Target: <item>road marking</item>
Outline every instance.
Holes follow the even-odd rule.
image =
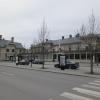
[[[69,99],[74,100],[94,100],[92,99],[81,96],[70,93],[66,92],[63,93],[59,96],[62,96]]]
[[[95,80],[94,82],[100,83],[100,80]]]
[[[54,100],[50,98],[49,100]]]
[[[86,84],[82,85],[82,87],[90,88],[100,90],[100,87],[89,85],[84,85]]]
[[[100,85],[99,83],[93,83],[91,82],[87,84],[97,85]]]
[[[89,90],[81,88],[76,87],[72,89],[75,90],[78,92],[88,95],[98,97],[100,98],[100,92]]]

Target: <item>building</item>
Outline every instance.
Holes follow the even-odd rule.
[[[34,45],[33,44],[31,49],[33,49],[31,51],[32,53],[35,57],[36,58],[42,59],[43,55],[43,48],[41,43]],[[50,41],[47,40],[44,46],[44,49],[45,59],[52,59],[52,52],[53,46],[52,41],[48,40]]]
[[[62,36],[62,39],[56,40],[46,40],[44,48],[45,56],[45,60],[54,60],[52,61],[58,60],[58,55],[61,54],[66,54],[68,59],[72,59],[76,61],[89,62],[90,60],[90,51],[88,45],[82,42],[82,39],[81,41],[80,37],[78,33],[75,37],[72,37],[72,35],[69,35],[69,38],[64,38],[64,36]],[[41,44],[36,44],[38,45],[33,46],[33,54],[38,58],[42,58],[42,48]],[[100,62],[100,43],[98,43],[95,48],[94,51],[94,56],[93,60],[96,62]],[[99,36],[100,38],[100,35]]]
[[[11,38],[11,40],[6,40],[2,38],[2,35],[0,35],[0,61],[13,61],[17,58],[15,57],[18,56],[18,55],[23,53],[25,49],[24,48],[21,43],[15,42],[14,41],[14,37]]]

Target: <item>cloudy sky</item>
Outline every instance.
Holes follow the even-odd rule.
[[[50,33],[49,35],[50,39],[56,39],[61,38],[62,34],[63,35],[67,38],[69,34],[71,34],[75,35],[75,31],[81,26],[81,24],[89,20],[88,19],[88,18],[92,11],[93,8],[94,13],[97,18],[100,18],[100,0],[0,0],[0,34],[2,34],[5,39],[9,39],[13,36],[15,37],[15,41],[17,41],[23,43],[27,48],[38,36],[38,30],[39,30],[42,23],[44,16],[45,18],[45,20],[48,26],[48,29]]]

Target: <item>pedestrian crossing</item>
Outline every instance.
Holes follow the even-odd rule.
[[[100,86],[100,83],[91,82],[88,84]]]
[[[70,92],[67,91],[60,94],[60,97],[64,98],[64,100],[100,100],[100,79],[96,80],[92,81],[94,82],[90,82],[86,84],[82,84],[82,85],[78,87],[74,87],[70,90],[72,91]],[[61,100],[63,100],[62,98]]]
[[[93,89],[100,90],[100,87],[95,86],[91,85],[90,85],[85,84],[81,86],[83,87]]]
[[[72,89],[74,90],[81,93],[88,95],[89,95],[92,96],[90,95],[97,97],[99,97],[100,99],[100,92],[98,92],[91,90],[80,88],[76,87]]]
[[[95,80],[94,82],[100,83],[100,80]]]
[[[76,95],[72,93],[65,92],[63,93],[59,96],[62,96],[69,99],[74,100],[92,100],[94,99],[87,98],[82,96]]]

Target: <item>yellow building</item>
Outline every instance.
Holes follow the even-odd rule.
[[[14,41],[14,37],[11,38],[11,40],[6,40],[2,38],[2,35],[0,35],[0,61],[14,61],[17,55],[23,53],[24,51],[24,49],[21,43],[15,42]]]

